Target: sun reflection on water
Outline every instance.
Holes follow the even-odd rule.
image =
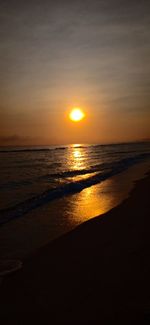
[[[114,181],[111,179],[100,184],[89,187],[84,189],[84,190],[70,198],[69,205],[69,212],[70,210],[69,216],[72,219],[69,221],[80,223],[85,221],[98,215],[105,213],[115,205],[115,198],[112,192],[111,193],[111,189],[113,186]]]
[[[76,225],[81,223],[89,219],[94,217],[105,213],[115,206],[120,203],[123,198],[127,193],[126,186],[124,185],[126,181],[126,176],[124,180],[123,173],[121,183],[120,180],[119,175],[117,175],[100,183],[96,185],[91,186],[84,189],[80,192],[65,198],[65,214],[70,225]],[[87,150],[83,145],[77,144],[76,145],[72,145],[68,151],[67,164],[68,169],[72,171],[79,171],[72,176],[67,178],[68,182],[73,182],[84,181],[92,176],[98,172],[87,172],[91,169],[90,158],[87,154]],[[81,170],[85,170],[85,173],[80,173]]]
[[[80,153],[79,149],[74,149],[73,154],[74,158],[78,158],[81,157],[81,151]]]
[[[87,159],[85,158],[86,152],[84,148],[79,144],[77,144],[72,146],[71,145],[69,152],[68,150],[67,164],[69,169],[73,170],[77,170],[86,169],[87,167]]]
[[[91,186],[74,195],[67,198],[67,210],[68,210],[67,214],[68,222],[73,225],[75,224],[79,224],[99,215],[101,215],[105,213],[116,206],[124,200],[128,195],[131,190],[136,179],[145,172],[145,166],[143,163],[143,170],[141,166],[135,166],[124,172],[120,175],[116,175],[111,178],[104,181],[96,185]],[[129,179],[132,181],[129,183]]]
[[[89,219],[95,216],[103,213],[107,211],[111,208],[113,199],[112,193],[111,196],[109,189],[112,185],[112,180],[108,180],[96,186],[93,186],[86,188],[80,192],[66,199],[67,203],[66,209],[67,207],[67,215],[72,223],[80,223]],[[77,171],[85,170],[85,174],[76,174],[76,173],[72,176],[67,178],[69,182],[76,182],[81,181],[93,176],[96,172],[87,173],[91,169],[90,159],[87,155],[87,149],[85,149],[83,145],[79,144],[74,144],[76,145],[72,145],[68,151],[68,155],[67,160],[68,169],[72,170]]]

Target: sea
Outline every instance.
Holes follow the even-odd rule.
[[[95,144],[80,144],[49,146],[17,147],[0,147],[0,243],[0,258],[23,257],[31,254],[40,247],[73,229],[82,223],[90,219],[103,214],[122,202],[129,194],[137,180],[145,176],[146,172],[150,169],[150,142],[129,143],[105,145]]]

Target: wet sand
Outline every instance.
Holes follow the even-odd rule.
[[[150,173],[147,177],[137,182],[136,186],[130,195],[130,197],[121,204],[102,216],[89,220],[78,227],[74,230],[40,249],[32,256],[25,260],[22,270],[4,278],[0,288],[0,318],[2,324],[67,324],[112,324],[113,321],[120,324],[150,324],[150,212],[150,200],[149,196],[150,180]]]

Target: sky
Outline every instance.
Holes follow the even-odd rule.
[[[9,0],[0,0],[0,132],[0,145],[43,145],[77,143],[105,143],[135,141],[150,138],[150,83],[149,79],[150,71],[150,0],[144,0],[68,0]],[[80,123],[72,123],[67,116],[73,107],[80,107],[85,113],[85,117]]]

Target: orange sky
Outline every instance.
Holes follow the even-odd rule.
[[[117,0],[95,1],[72,1],[34,1],[26,2],[17,0],[13,3],[7,0],[1,4],[1,40],[0,44],[1,54],[0,67],[1,71],[0,80],[0,145],[24,145],[82,143],[97,143],[131,141],[150,138],[150,117],[149,60],[150,48],[148,10],[150,6],[149,2],[133,1],[124,1],[120,7]],[[75,106],[82,108],[86,114],[85,120],[75,124],[69,120],[68,115],[70,111]]]

